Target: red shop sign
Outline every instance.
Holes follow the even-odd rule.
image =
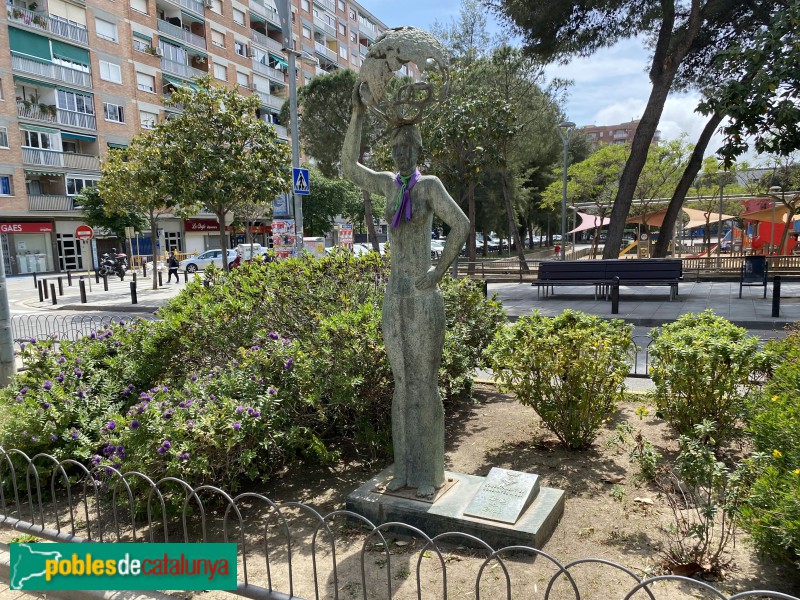
[[[52,223],[46,222],[30,222],[16,223],[2,222],[0,225],[0,234],[42,233],[50,233],[53,231],[53,227]]]

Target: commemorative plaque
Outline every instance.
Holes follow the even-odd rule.
[[[464,512],[468,516],[514,524],[536,496],[539,491],[538,475],[519,472],[493,467],[483,483]]]

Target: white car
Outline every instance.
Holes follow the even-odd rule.
[[[179,268],[191,274],[199,270],[203,270],[213,263],[218,268],[222,268],[222,251],[218,249],[216,250],[209,250],[202,253],[196,257],[189,258],[179,262]],[[230,266],[237,257],[236,250],[227,249],[227,262]]]

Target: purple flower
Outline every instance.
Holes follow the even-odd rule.
[[[109,456],[113,454],[115,449],[114,446],[108,445],[104,447],[102,452],[105,456]]]
[[[236,414],[241,414],[244,410],[244,406],[240,405],[238,405],[235,410]]]
[[[114,420],[110,420],[106,425],[106,426],[109,431],[114,431],[112,430],[116,429],[116,424]]]
[[[102,460],[102,456],[96,454],[92,457],[91,461],[94,465],[98,465]]]
[[[137,429],[139,426],[139,422],[135,419],[131,421],[130,425],[131,429]]]
[[[179,455],[179,458],[185,461],[188,461],[190,457],[190,456],[189,452],[184,452]]]
[[[165,440],[162,442],[162,446],[166,449],[170,449],[171,447],[171,443],[169,440]]]
[[[260,411],[256,410],[254,410],[251,416],[254,418],[259,418],[260,416]]]
[[[78,393],[77,391],[77,396],[79,399],[83,399],[85,398],[85,394],[83,391],[79,391]]]
[[[157,387],[155,387],[150,390],[151,393],[157,393],[159,390],[159,388]]]
[[[112,465],[115,469],[119,469],[121,466],[121,464],[118,460],[116,463],[115,461]]]
[[[194,420],[191,419],[187,421],[187,428],[189,429],[193,429],[195,424]]]
[[[270,387],[268,390],[268,393],[271,395],[275,395],[277,391],[274,387]]]
[[[79,368],[75,368],[73,372],[74,372],[74,374],[77,378],[81,378],[83,374],[83,373]]]
[[[52,384],[50,380],[45,380],[45,381],[43,384],[43,389],[47,391],[51,390]]]
[[[127,396],[125,397],[130,396],[130,391],[126,389],[122,391],[122,395]]]
[[[120,320],[119,323],[120,326],[124,326],[125,325],[125,321],[124,320]]]
[[[16,401],[22,403],[24,399],[23,396],[19,395],[17,396],[16,397]]]
[[[38,437],[34,436],[31,437],[32,442],[37,443],[38,443],[39,439]]]
[[[289,358],[284,364],[283,368],[286,370],[288,370],[292,368],[294,362],[292,358]]]
[[[56,362],[59,364],[62,364],[66,362],[66,358],[62,356],[58,358]]]
[[[133,390],[134,389],[134,385],[132,384],[128,384],[127,388],[130,390]]]
[[[279,335],[279,334],[273,331],[274,332],[270,332],[269,335],[270,339],[274,340],[278,340],[280,336]]]
[[[73,428],[72,433],[71,431],[70,437],[73,439],[78,439],[79,435],[78,431],[77,430]]]
[[[29,341],[31,342],[29,343],[35,344],[37,343],[37,339],[35,337],[31,337]]]
[[[215,400],[215,395],[213,394],[209,394],[209,399],[211,400]]]
[[[162,446],[157,449],[157,451],[158,453],[163,455],[166,451],[166,449]]]
[[[140,399],[144,401],[149,401],[152,399],[150,395],[144,392],[140,394]]]
[[[64,375],[61,373],[59,373],[56,378],[56,380],[58,383],[62,383],[64,380]]]
[[[239,362],[235,360],[234,360],[232,364],[233,364],[234,367],[238,367],[239,366]]]
[[[96,332],[92,331],[90,335],[91,339],[96,339],[97,337]]]
[[[255,411],[252,407],[248,407],[247,411],[248,415],[253,416]]]
[[[55,442],[58,440],[58,436],[55,434],[51,434],[50,436],[50,440],[51,442]]]
[[[162,386],[162,390],[161,391],[165,392],[165,393],[169,391],[169,388],[166,386]]]
[[[241,423],[237,422],[234,422],[233,424],[233,428],[235,431],[239,431],[241,427]]]
[[[51,406],[49,402],[46,401],[41,404],[42,408],[47,409]]]
[[[182,401],[178,404],[179,408],[186,408],[186,402]]]
[[[192,382],[196,382],[198,378],[197,377],[196,375],[192,375],[190,379]]]
[[[28,394],[27,393],[29,389],[29,387],[28,386],[24,386],[20,391],[19,393],[22,395]]]

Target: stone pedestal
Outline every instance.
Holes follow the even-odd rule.
[[[512,545],[521,545],[542,548],[553,532],[564,510],[564,491],[540,486],[536,475],[493,468],[488,478],[450,472],[445,473],[447,482],[432,500],[424,500],[414,497],[413,490],[400,490],[395,493],[385,492],[385,486],[392,476],[392,467],[388,467],[347,496],[346,509],[361,515],[378,525],[390,522],[401,522],[418,528],[431,537],[446,532],[461,532],[476,536],[496,549]],[[397,529],[398,533],[409,534],[408,530]]]

